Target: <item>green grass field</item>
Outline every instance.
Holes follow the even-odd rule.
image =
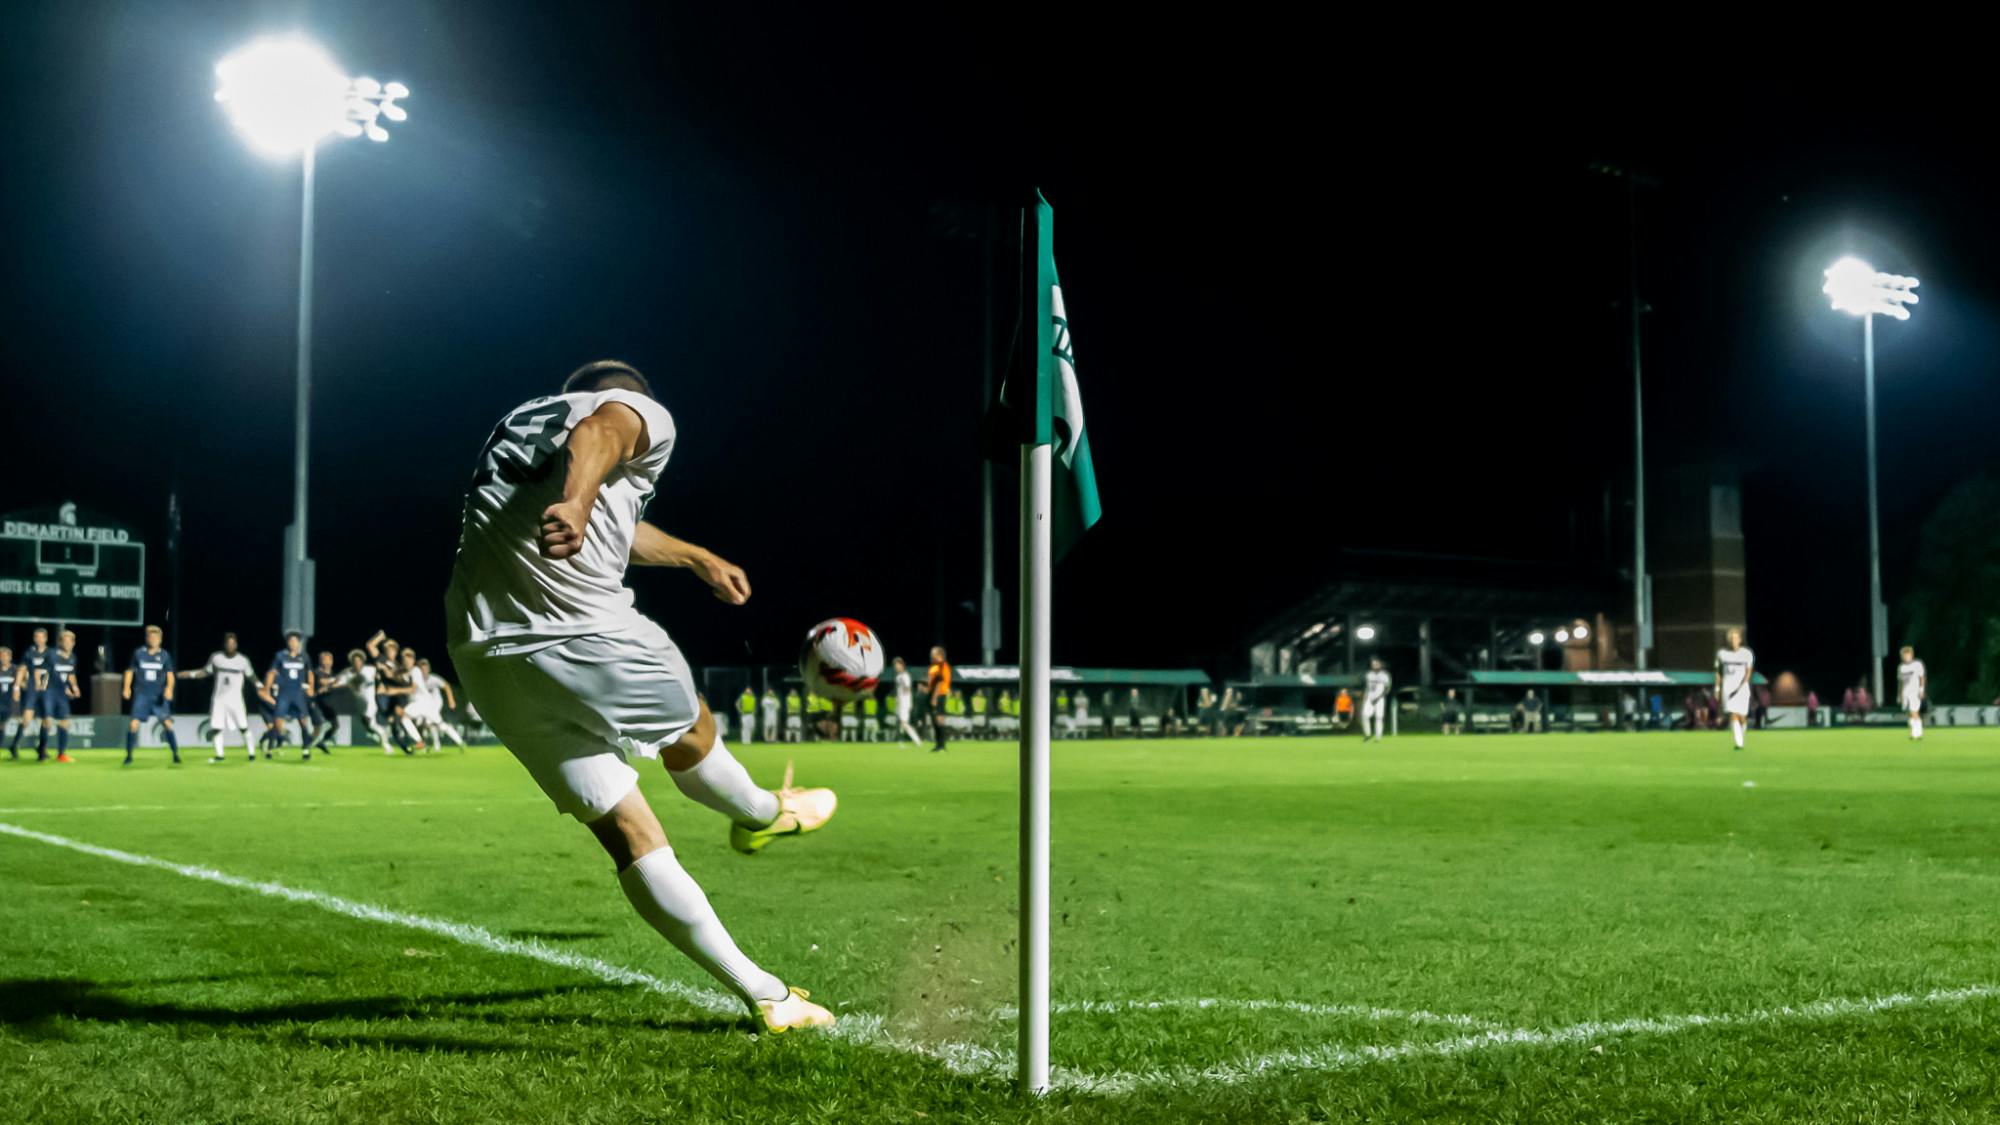
[[[837,786],[843,810],[824,832],[747,859],[728,851],[720,818],[681,800],[657,769],[644,780],[681,856],[748,951],[843,1014],[840,1033],[758,1037],[713,999],[711,985],[632,915],[588,834],[554,814],[506,753],[490,748],[412,760],[352,749],[323,762],[166,766],[162,751],[126,770],[115,751],[85,751],[72,766],[0,764],[0,1104],[18,1121],[1396,1121],[1990,1121],[2000,1110],[2000,731],[1936,730],[1916,749],[1894,730],[1763,734],[1735,755],[1722,735],[1574,736],[1057,744],[1054,871],[1057,1092],[1032,1105],[1011,1088],[1016,816],[1011,746],[965,744],[942,756],[889,747],[795,748],[801,782]],[[756,746],[738,754],[775,785],[786,753]]]

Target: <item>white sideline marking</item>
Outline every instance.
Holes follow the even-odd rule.
[[[1664,1036],[1701,1028],[1734,1028],[1786,1022],[1815,1022],[1906,1008],[1947,1006],[2000,998],[2000,987],[1977,985],[1912,994],[1898,993],[1863,999],[1841,998],[1720,1015],[1688,1014],[1609,1021],[1590,1021],[1553,1029],[1499,1029],[1433,1042],[1406,1042],[1384,1046],[1345,1047],[1330,1045],[1253,1056],[1213,1066],[1099,1074],[1068,1072],[1053,1076],[1055,1087],[1082,1092],[1115,1095],[1141,1089],[1238,1083],[1288,1073],[1341,1071],[1369,1063],[1458,1056],[1491,1048],[1564,1046],[1623,1036]]]
[[[457,806],[480,807],[521,803],[546,804],[546,798],[528,798],[405,800],[383,801],[311,801],[273,805],[237,803],[125,804],[79,806],[0,807],[0,815],[138,812],[239,811],[251,808],[284,811],[331,808],[377,808]]]
[[[1387,1008],[1357,1004],[1323,1003],[1269,999],[1182,998],[1158,1000],[1084,1001],[1052,1004],[1052,1015],[1075,1014],[1118,1014],[1182,1010],[1255,1011],[1280,1011],[1309,1016],[1339,1016],[1383,1022],[1402,1022],[1450,1026],[1469,1029],[1500,1030],[1504,1025],[1467,1015]],[[1018,1019],[1018,1008],[1010,1006],[993,1010],[989,1017],[996,1020]]]
[[[1665,1036],[1703,1028],[1733,1028],[1785,1022],[1815,1022],[1906,1008],[1948,1006],[2000,998],[2000,986],[1976,985],[1915,994],[1897,993],[1862,999],[1839,998],[1730,1014],[1689,1014],[1579,1023],[1552,1029],[1491,1027],[1456,1038],[1349,1047],[1332,1044],[1264,1054],[1213,1065],[1099,1073],[1059,1069],[1051,1078],[1057,1089],[1112,1096],[1143,1089],[1241,1083],[1280,1074],[1340,1071],[1371,1063],[1457,1056],[1489,1049],[1562,1046],[1624,1036]],[[712,1013],[737,1015],[744,1011],[736,998],[529,940],[502,937],[482,927],[388,909],[335,896],[91,844],[0,822],[1,833],[139,867],[145,867],[326,910],[353,918],[414,929],[493,952],[517,956],[681,999]],[[970,1043],[927,1044],[894,1034],[880,1015],[843,1012],[832,1034],[855,1043],[931,1058],[955,1074],[983,1077],[1009,1077],[1014,1070],[1009,1054]],[[1285,1001],[1190,999],[1185,1000],[1076,1002],[1055,1006],[1057,1012],[1130,1012],[1188,1008],[1205,1009],[1283,1010],[1477,1026],[1483,1022],[1469,1017],[1344,1005],[1319,1005]]]
[[[0,822],[0,834],[15,836],[135,866],[163,870],[186,877],[315,907],[345,916],[418,930],[493,952],[514,955],[585,973],[608,982],[641,986],[651,991],[683,999],[705,1010],[741,1015],[745,1010],[734,997],[674,981],[663,980],[646,973],[529,940],[504,937],[477,926],[403,912],[276,883],[243,878],[202,866],[184,864],[96,845]]]

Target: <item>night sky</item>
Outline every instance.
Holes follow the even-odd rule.
[[[1641,197],[1650,465],[1722,457],[1745,473],[1751,639],[1766,670],[1797,669],[1825,694],[1864,668],[1866,585],[1859,324],[1824,307],[1818,272],[1843,251],[1924,279],[1915,319],[1878,330],[1886,580],[1894,603],[1923,514],[1957,479],[2000,466],[2000,291],[1983,98],[1939,92],[1831,106],[1802,71],[1425,53],[1400,67],[1277,18],[1091,26],[1069,17],[1032,24],[1033,6],[861,18],[738,5],[49,3],[11,6],[1,81],[11,113],[4,160],[6,449],[0,511],[72,500],[135,524],[152,544],[149,616],[169,607],[164,516],[176,480],[185,512],[183,617],[169,643],[194,660],[233,628],[260,661],[277,644],[281,535],[289,516],[299,170],[245,149],[212,99],[214,62],[260,32],[307,30],[351,71],[410,84],[409,117],[389,143],[335,142],[320,155],[311,553],[320,561],[318,646],[345,650],[379,626],[433,653],[470,463],[497,417],[590,358],[622,357],[649,373],[681,436],[651,519],[746,566],[757,589],[751,608],[731,611],[684,574],[637,575],[639,598],[701,665],[786,661],[813,620],[851,613],[912,657],[940,636],[961,659],[976,653],[982,330],[980,220],[1039,184],[1049,199],[1106,518],[1057,573],[1058,662],[1240,671],[1250,630],[1327,579],[1342,546],[1603,564],[1605,487],[1623,504],[1631,486],[1624,185],[1587,170],[1594,159],[1630,163],[1661,181]],[[1013,473],[1000,475],[1001,587],[1012,594]],[[994,275],[1004,298],[1014,251],[1003,239]],[[1628,533],[1614,528],[1611,565],[1628,565]]]

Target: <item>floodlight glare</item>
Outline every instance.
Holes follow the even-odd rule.
[[[1580,640],[1586,639],[1589,635],[1589,629],[1585,624],[1579,623],[1571,630],[1573,639]]]
[[[234,125],[253,149],[267,156],[286,157],[296,155],[339,128],[347,113],[346,101],[350,91],[350,81],[322,48],[300,37],[262,38],[224,59],[217,67],[219,86],[215,96],[226,108]]]
[[[1371,625],[1360,625],[1356,631],[1356,636],[1358,640],[1365,641],[1370,641],[1374,639],[1376,635],[1376,629]]]
[[[1568,642],[1570,638],[1570,634],[1567,630],[1559,629],[1555,634],[1555,639],[1559,644]]]
[[[1531,644],[1540,645],[1544,643],[1546,639],[1545,634],[1538,630],[1529,634],[1528,639]]]
[[[1920,283],[1914,278],[1878,272],[1867,263],[1852,257],[1844,257],[1824,271],[1825,281],[1823,292],[1830,298],[1833,309],[1859,316],[1882,315],[1901,320],[1909,319],[1908,305],[1918,303],[1918,297],[1913,291]]]

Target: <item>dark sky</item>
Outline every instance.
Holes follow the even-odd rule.
[[[289,516],[298,172],[240,145],[212,98],[214,61],[257,33],[305,28],[352,71],[410,83],[410,119],[387,145],[340,141],[320,155],[312,549],[320,564],[320,643],[343,649],[379,626],[433,651],[468,466],[496,418],[588,358],[620,356],[651,374],[682,435],[652,519],[745,565],[758,588],[751,609],[729,611],[681,574],[639,576],[640,599],[702,664],[784,662],[813,620],[852,613],[913,655],[939,634],[960,656],[977,650],[978,508],[982,276],[977,217],[1039,183],[1049,199],[1107,517],[1058,573],[1056,659],[1073,664],[1198,665],[1234,673],[1248,630],[1316,586],[1341,546],[1602,562],[1601,498],[1630,489],[1623,190],[1587,164],[1629,160],[1663,181],[1642,199],[1651,464],[1723,456],[1745,472],[1751,627],[1763,661],[1827,684],[1858,674],[1866,646],[1859,325],[1822,307],[1817,271],[1846,249],[1925,280],[1917,319],[1879,332],[1885,548],[1893,600],[1922,514],[1957,478],[1996,465],[1996,221],[1988,207],[1983,97],[1871,98],[1838,114],[1798,75],[1735,66],[1427,54],[1403,63],[1282,18],[1029,27],[1022,6],[857,17],[740,5],[49,3],[13,7],[5,46],[5,412],[10,424],[0,511],[71,500],[132,522],[160,545],[173,481],[185,505],[183,658],[235,628],[259,657],[277,642],[281,531]],[[1012,472],[1001,473],[1001,587],[1012,591]],[[164,550],[153,555],[152,617],[170,601]]]

